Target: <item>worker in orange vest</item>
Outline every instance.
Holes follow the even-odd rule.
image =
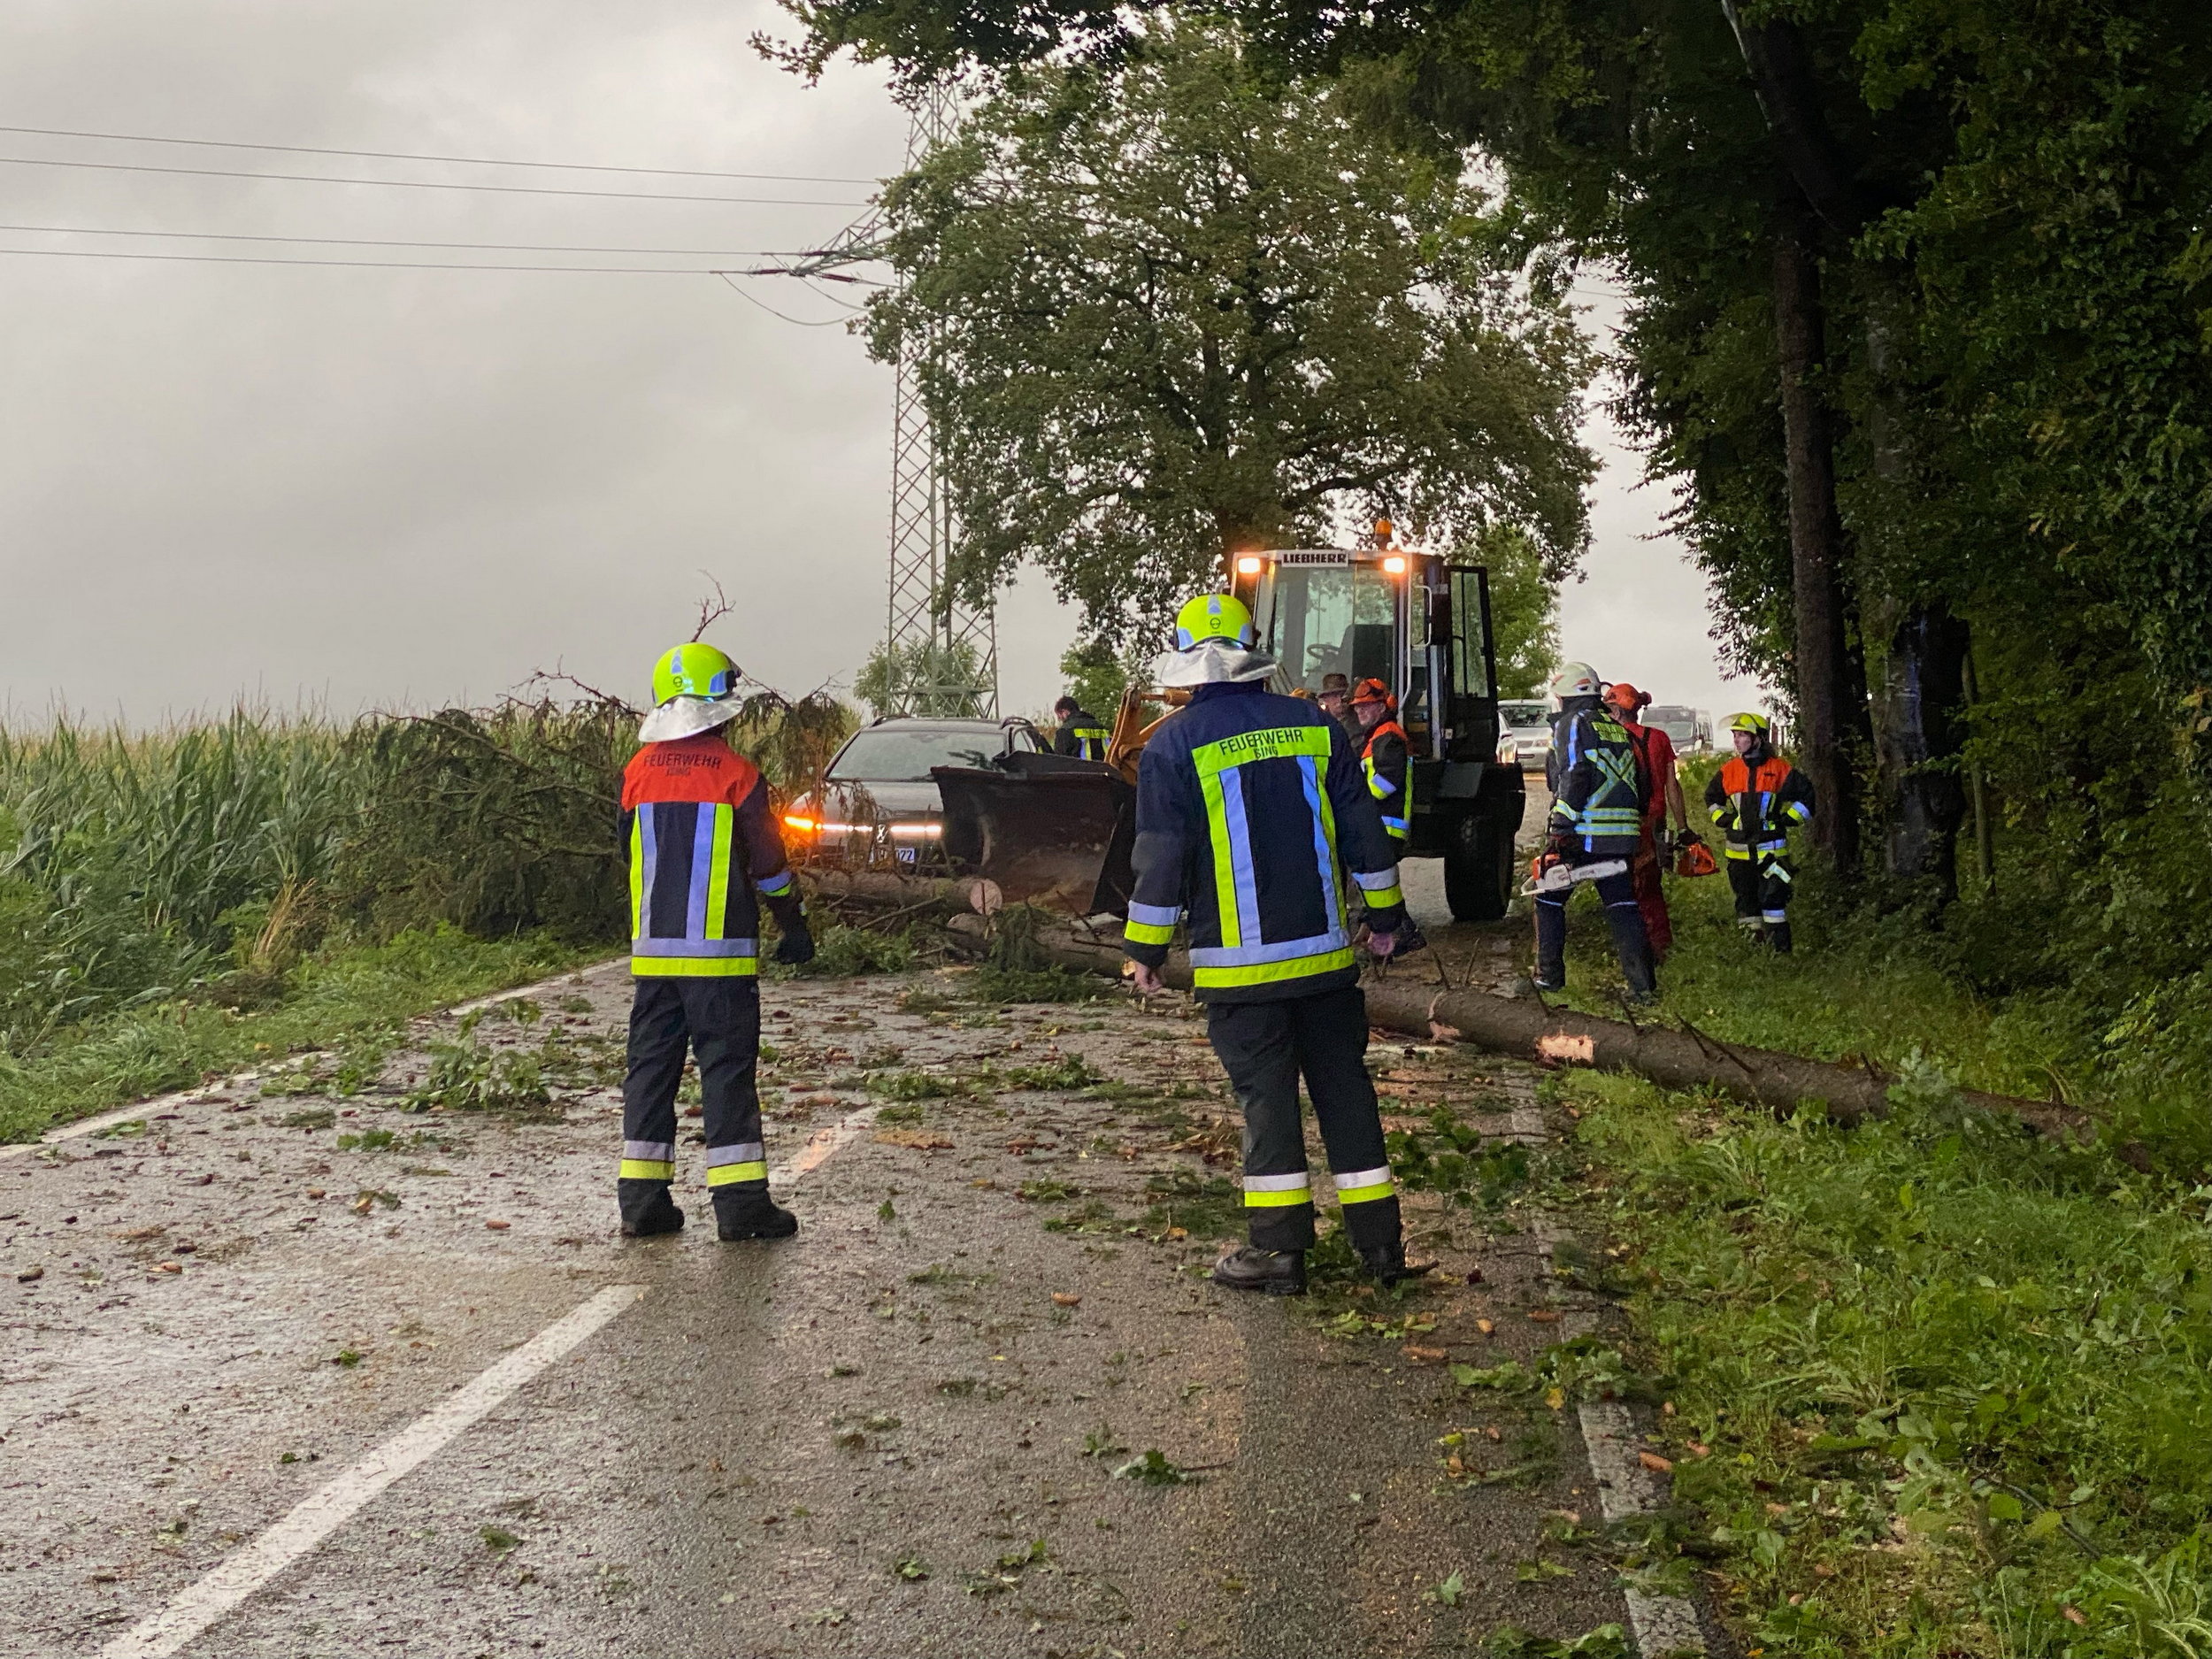
[[[1678,773],[1675,750],[1666,731],[1639,722],[1635,717],[1653,702],[1650,695],[1625,682],[1616,682],[1608,688],[1605,700],[1613,707],[1636,755],[1642,797],[1643,832],[1640,847],[1631,861],[1631,876],[1655,961],[1663,961],[1671,948],[1671,927],[1662,881],[1663,853],[1688,835],[1686,809]],[[1677,833],[1672,838],[1663,835],[1670,817]]]
[[[1382,680],[1366,677],[1351,690],[1351,707],[1362,730],[1361,769],[1369,791],[1378,803],[1385,828],[1402,858],[1409,838],[1410,808],[1407,787],[1410,749],[1406,733],[1398,721],[1395,699]]]
[[[1713,821],[1726,835],[1724,852],[1739,924],[1755,939],[1786,955],[1793,947],[1786,909],[1794,872],[1787,855],[1786,831],[1811,821],[1816,802],[1811,783],[1770,748],[1770,725],[1764,716],[1740,712],[1727,722],[1736,751],[1709,782],[1705,799]]]

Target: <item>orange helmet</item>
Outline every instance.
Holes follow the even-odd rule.
[[[1394,707],[1394,700],[1387,687],[1379,680],[1372,677],[1362,680],[1351,691],[1349,701],[1355,704],[1364,703],[1379,703],[1387,707]]]
[[[1609,687],[1604,699],[1624,712],[1632,716],[1653,702],[1650,694],[1639,691],[1635,687],[1624,681],[1614,683]]]

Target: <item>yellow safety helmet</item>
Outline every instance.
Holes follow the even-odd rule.
[[[1763,739],[1770,734],[1770,723],[1766,717],[1758,713],[1747,711],[1733,715],[1727,720],[1725,729],[1733,732],[1749,732]]]
[[[693,641],[674,647],[657,659],[653,674],[653,694],[656,705],[664,704],[680,695],[706,698],[724,698],[734,693],[741,673],[739,667],[729,656],[711,645]]]
[[[1179,611],[1176,622],[1176,644],[1179,650],[1189,650],[1210,640],[1224,640],[1248,649],[1253,647],[1256,636],[1252,617],[1246,604],[1231,594],[1205,594],[1190,599]]]

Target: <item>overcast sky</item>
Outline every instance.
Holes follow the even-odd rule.
[[[731,286],[714,276],[306,267],[9,254],[0,260],[0,706],[19,725],[66,707],[141,724],[240,698],[353,710],[488,698],[555,664],[641,701],[652,657],[686,634],[706,571],[741,604],[713,635],[759,679],[797,691],[851,672],[883,627],[891,373],[869,361],[833,295],[776,279]],[[812,88],[758,59],[748,36],[787,21],[767,0],[0,0],[0,114],[10,126],[352,150],[872,180],[898,170],[907,123],[873,72],[842,64]],[[361,159],[0,132],[0,248],[308,259],[709,267],[821,243],[860,215],[870,184],[680,178]],[[1700,579],[1655,530],[1665,505],[1600,426],[1612,464],[1594,495],[1592,577],[1565,595],[1566,649],[1672,700],[1732,708],[1751,695],[1718,679]],[[1010,710],[1045,705],[1075,619],[1032,580],[1001,607],[1002,680]],[[31,159],[773,199],[794,206],[449,190],[23,165]],[[612,255],[373,247],[375,241],[703,251]],[[202,240],[84,234],[93,229],[192,233]],[[345,242],[219,241],[224,237],[349,238]]]

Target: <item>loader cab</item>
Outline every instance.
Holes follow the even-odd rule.
[[[1319,691],[1327,674],[1378,679],[1393,689],[1411,754],[1411,855],[1444,857],[1448,901],[1460,920],[1494,919],[1503,915],[1513,887],[1512,849],[1525,801],[1519,768],[1497,764],[1500,729],[1486,572],[1479,566],[1452,565],[1435,554],[1386,546],[1356,549],[1286,549],[1238,554],[1232,561],[1232,589],[1253,611],[1258,649],[1277,660],[1282,690]]]

